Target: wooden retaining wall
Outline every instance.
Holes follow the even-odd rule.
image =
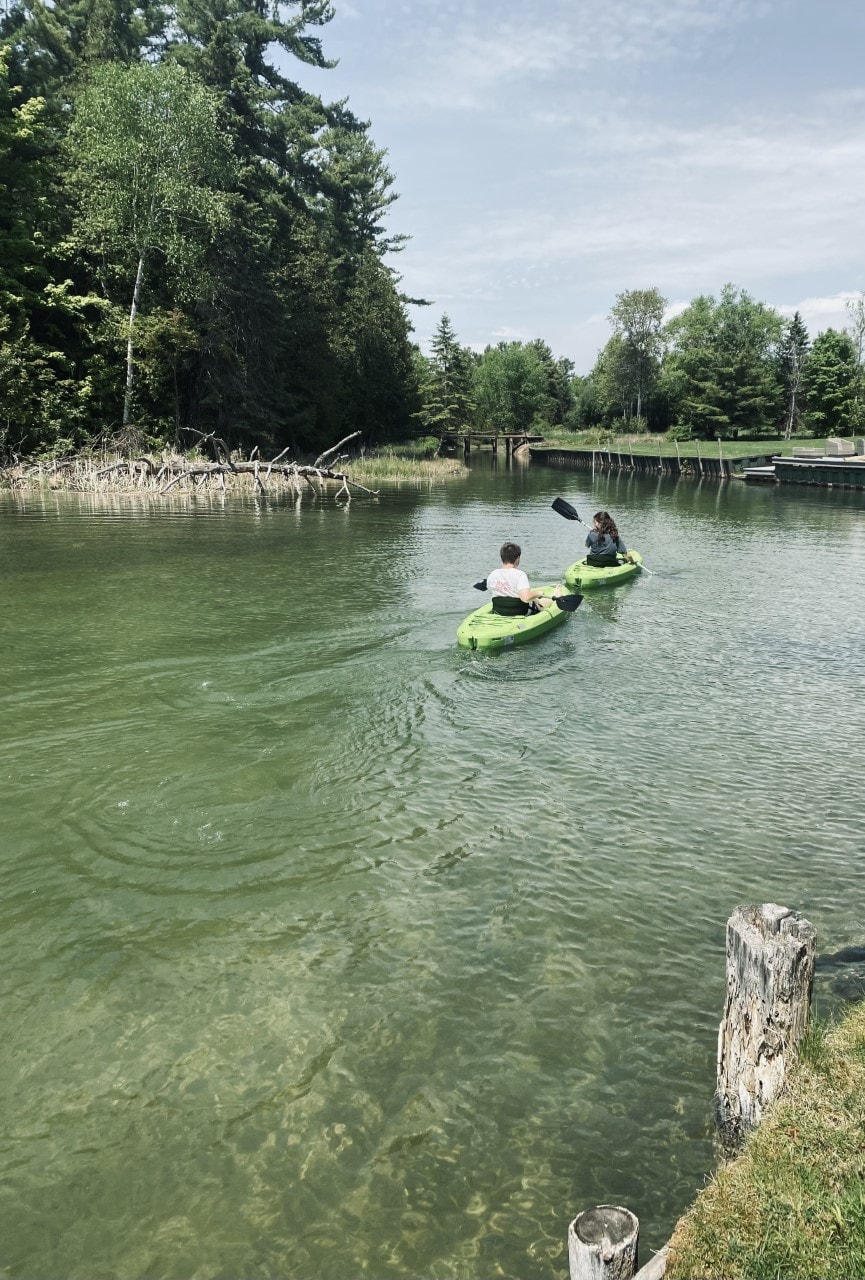
[[[733,460],[710,455],[691,458],[646,454],[606,449],[580,449],[563,446],[530,445],[528,451],[530,458],[538,462],[589,471],[624,472],[647,475],[725,480],[735,474],[740,478],[745,468],[774,465],[774,480],[783,484],[790,484],[865,490],[865,460],[784,458],[773,455],[743,457]]]
[[[635,454],[625,451],[605,449],[574,449],[561,446],[532,446],[529,447],[529,457],[534,461],[592,471],[627,472],[645,475],[663,475],[676,478],[683,476],[728,479],[732,473],[731,460],[712,455],[696,458],[687,458],[647,454]]]

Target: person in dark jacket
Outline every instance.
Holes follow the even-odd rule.
[[[626,546],[620,536],[615,522],[608,512],[602,511],[595,514],[592,527],[586,539],[588,551],[586,559],[588,564],[607,567],[620,563],[620,557],[625,560],[629,558]]]

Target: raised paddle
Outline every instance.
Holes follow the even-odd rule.
[[[579,522],[589,529],[590,526],[580,519],[577,509],[561,497],[556,497],[551,504],[554,510],[565,518],[570,520]],[[641,568],[651,576],[655,573],[642,562]]]
[[[585,524],[581,519],[575,507],[574,507],[561,497],[557,497],[553,501],[551,505],[555,511],[567,519]]]
[[[582,602],[583,596],[577,593],[557,597],[553,596],[550,597],[562,611],[569,612],[574,612]],[[487,591],[487,579],[473,584],[473,588],[483,591]]]

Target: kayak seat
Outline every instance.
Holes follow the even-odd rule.
[[[492,596],[492,612],[497,615],[506,617],[525,616],[532,612],[530,604],[524,602],[517,597],[501,596]]]
[[[621,562],[615,553],[603,555],[591,554],[587,554],[586,559],[586,564],[592,567],[605,568],[618,567]]]

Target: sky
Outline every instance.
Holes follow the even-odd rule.
[[[623,290],[657,287],[674,315],[699,294],[715,295],[728,281],[789,316],[798,308],[811,334],[848,323],[844,302],[865,288],[865,2],[861,0],[333,0],[335,18],[319,31],[326,56],[340,62],[327,72],[292,63],[290,76],[329,101],[346,98],[355,115],[370,121],[370,137],[387,155],[400,199],[389,210],[388,231],[412,237],[393,260],[405,293],[434,305],[410,310],[417,340],[425,351],[443,312],[449,315],[460,342],[479,351],[492,342],[541,338],[586,374],[611,333],[608,312]]]

